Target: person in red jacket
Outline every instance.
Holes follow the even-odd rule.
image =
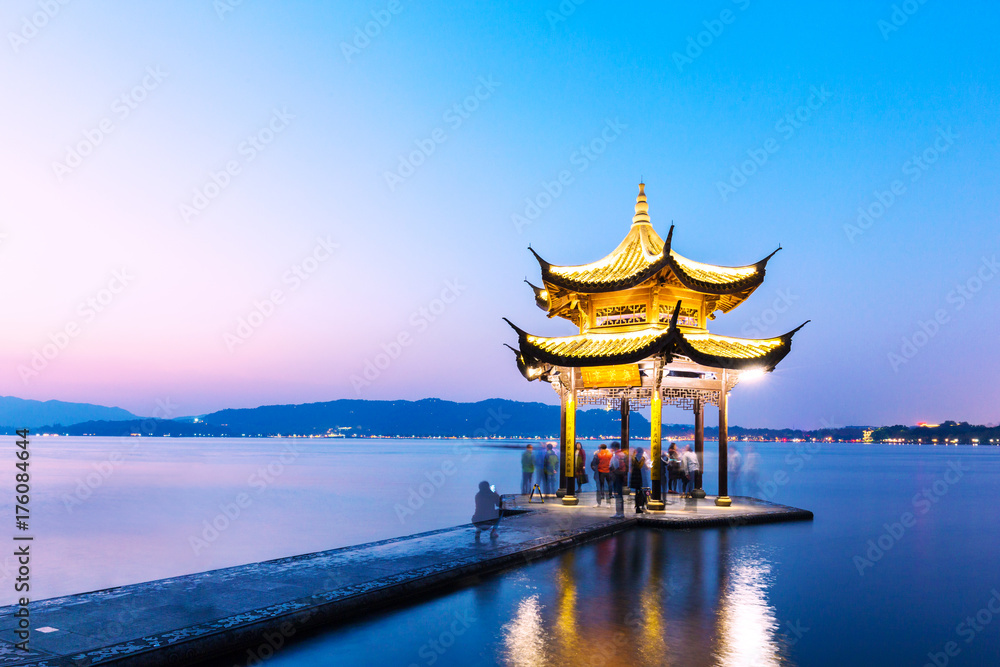
[[[594,471],[596,476],[597,496],[597,505],[600,506],[603,499],[607,499],[609,506],[611,502],[611,483],[610,466],[613,455],[608,449],[607,444],[601,444],[599,449],[595,454],[591,466]]]

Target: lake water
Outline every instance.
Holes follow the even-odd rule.
[[[1000,664],[1000,509],[1000,449],[993,447],[934,447],[834,444],[762,443],[759,480],[743,493],[815,511],[815,522],[694,531],[636,530],[484,580],[480,585],[376,616],[290,646],[268,661],[269,665],[679,664],[684,665],[995,665]],[[518,491],[520,451],[474,441],[294,439],[36,438],[32,441],[33,598],[38,599],[348,545],[469,522],[477,482],[487,478],[502,492]],[[2,603],[13,602],[13,559],[7,556],[0,570]],[[412,512],[401,511],[415,495],[424,502]],[[9,492],[0,510],[14,515]],[[712,494],[714,474],[707,475],[705,489]],[[714,472],[714,457],[707,453],[706,468]]]

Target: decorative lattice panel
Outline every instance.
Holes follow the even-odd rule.
[[[671,405],[686,410],[694,410],[694,399],[701,399],[702,405],[710,404],[717,407],[719,403],[719,390],[706,390],[682,388],[661,387],[661,393],[663,404]]]
[[[628,397],[630,409],[645,407],[650,405],[652,398],[652,389],[648,387],[637,387],[635,388],[614,388],[581,390],[577,392],[577,402],[578,406],[587,405],[601,405],[608,409],[620,410],[622,397]]]
[[[645,304],[631,304],[627,305],[617,305],[595,309],[595,326],[615,326],[624,325],[641,324],[646,321],[646,308]]]

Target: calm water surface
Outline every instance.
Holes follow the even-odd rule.
[[[925,665],[1000,665],[1000,613],[1000,554],[997,500],[1000,489],[1000,452],[997,448],[825,445],[812,454],[790,443],[759,445],[763,463],[757,483],[742,492],[815,511],[815,522],[686,532],[637,530],[490,578],[480,584],[293,644],[270,659],[268,665],[477,665],[500,664],[773,665]],[[477,481],[488,478],[503,493],[519,486],[518,451],[470,441],[405,441],[38,438],[33,441],[34,592],[42,598],[342,546],[468,522]],[[11,560],[4,562],[0,590],[9,604]],[[401,509],[415,496],[424,502],[410,513]]]

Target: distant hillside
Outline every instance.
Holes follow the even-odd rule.
[[[13,433],[16,429],[25,428],[34,429],[40,426],[57,423],[68,424],[94,420],[117,421],[139,418],[135,415],[118,407],[108,407],[84,403],[75,403],[52,400],[46,401],[29,400],[13,397],[0,397],[0,432]]]
[[[459,403],[437,399],[413,401],[380,401],[344,399],[330,402],[223,410],[197,418],[188,417],[171,420],[140,419],[118,408],[85,407],[131,416],[126,420],[91,419],[65,426],[57,424],[31,428],[34,432],[113,437],[128,435],[191,437],[253,437],[287,435],[335,435],[347,437],[487,437],[557,439],[561,412],[558,406],[493,399],[472,403]],[[944,421],[939,427],[885,427],[870,430],[873,442],[897,441],[918,442],[1000,444],[1000,428]],[[769,440],[807,440],[860,441],[867,429],[861,425],[813,430],[748,428],[731,425],[728,432],[732,439]],[[620,417],[617,411],[593,409],[577,411],[577,435],[581,438],[617,439],[620,435]],[[649,422],[641,413],[631,413],[630,429],[631,438],[646,439],[649,435]],[[692,438],[693,425],[664,424],[662,433],[665,440]],[[705,426],[706,441],[716,440],[718,432],[716,426]]]
[[[33,430],[34,433],[42,433],[75,436],[91,436],[116,437],[137,435],[148,436],[196,437],[202,436],[217,437],[241,436],[241,433],[234,433],[227,429],[201,423],[193,423],[189,421],[180,421],[153,419],[134,419],[125,421],[91,421],[65,426],[59,424],[43,426]]]
[[[425,399],[417,401],[378,401],[345,399],[329,402],[294,405],[265,406],[249,409],[227,409],[201,417],[204,423],[222,427],[239,434],[258,435],[290,434],[317,435],[330,433],[351,436],[459,437],[510,437],[553,438],[559,436],[560,410],[558,406],[493,399],[472,403],[459,403],[437,399]],[[577,431],[581,437],[612,436],[620,433],[619,413],[613,411],[589,410],[578,412]],[[642,415],[633,413],[629,430],[636,435],[649,435],[649,423]]]

